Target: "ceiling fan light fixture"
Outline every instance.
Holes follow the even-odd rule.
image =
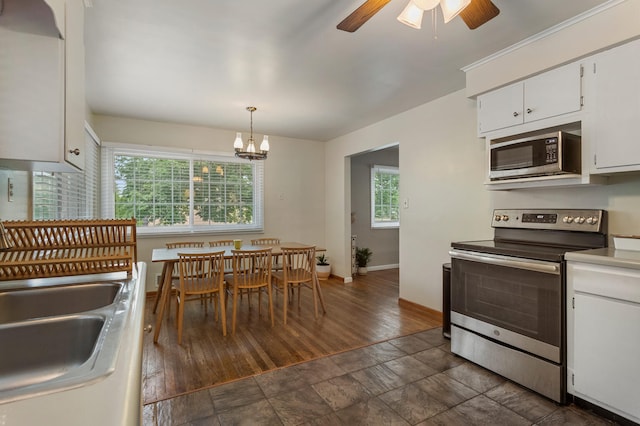
[[[409,2],[402,12],[397,18],[397,20],[406,25],[412,28],[417,29],[421,29],[421,24],[424,10],[419,7],[415,4],[413,0],[410,0]]]
[[[471,0],[441,0],[440,4],[442,9],[444,21],[445,24],[452,20],[454,18],[465,8],[471,3]]]

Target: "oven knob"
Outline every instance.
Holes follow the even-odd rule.
[[[502,215],[502,219],[503,221],[507,221],[509,220],[509,216],[507,215]]]
[[[585,222],[585,217],[584,217],[578,216],[580,217],[576,217],[575,220],[576,223],[581,224]]]
[[[563,222],[566,223],[572,223],[574,219],[572,216],[566,216],[563,218]]]
[[[587,224],[596,224],[598,222],[598,218],[596,217],[590,217],[586,219]]]
[[[502,217],[501,215],[495,215],[494,220],[496,221],[500,221]]]

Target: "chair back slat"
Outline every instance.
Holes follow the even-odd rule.
[[[316,261],[315,256],[316,250],[315,246],[309,246],[305,247],[300,247],[292,248],[282,247],[283,266],[285,281],[292,283],[310,282],[313,278],[315,271]]]
[[[272,248],[270,248],[255,250],[232,250],[233,256],[233,275],[234,285],[247,288],[264,286],[266,282],[269,286],[271,282],[272,264]]]
[[[204,242],[192,241],[188,242],[180,242],[166,243],[166,248],[170,249],[179,248],[195,248],[204,247]]]
[[[213,290],[220,288],[224,274],[224,251],[206,253],[199,254],[185,253],[178,253],[179,261],[180,289],[187,294],[209,293]]]
[[[210,241],[209,244],[210,247],[223,247],[232,246],[234,245],[234,241],[232,240],[217,240],[215,241]]]
[[[278,238],[260,238],[258,239],[252,239],[251,241],[252,245],[280,245],[280,239]]]

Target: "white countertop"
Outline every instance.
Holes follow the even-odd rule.
[[[569,261],[576,261],[595,264],[635,269],[640,269],[640,251],[622,250],[611,248],[604,248],[581,251],[573,252],[567,252],[565,255],[565,259]]]
[[[118,353],[115,371],[111,374],[94,382],[72,389],[47,394],[0,405],[0,425],[5,426],[22,425],[81,426],[90,425],[94,426],[137,425],[141,424],[141,385],[142,333],[144,313],[146,263],[139,262],[137,273],[133,278],[136,282],[126,327]]]

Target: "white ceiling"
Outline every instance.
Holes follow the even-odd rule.
[[[600,4],[605,0],[493,0],[501,12],[497,17],[475,30],[469,30],[459,16],[445,26],[439,14],[435,40],[430,14],[426,14],[421,31],[410,28],[395,20],[408,0],[393,0],[354,34],[337,30],[335,26],[365,0],[92,0],[93,7],[86,8],[86,76],[88,105],[94,113],[207,126],[246,132],[249,127],[249,114],[244,107],[251,105],[259,109],[253,114],[255,133],[325,141],[384,119],[464,87],[465,79],[461,68]]]

